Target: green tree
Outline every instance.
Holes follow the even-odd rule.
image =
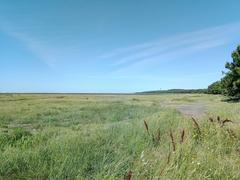
[[[217,81],[208,86],[208,93],[213,94],[222,94],[223,93],[223,89],[221,81]]]
[[[222,84],[225,90],[225,93],[230,96],[239,98],[240,96],[240,46],[238,46],[236,50],[232,53],[232,57],[233,61],[231,62],[227,62],[225,66],[226,69],[228,69],[228,72],[225,73],[225,77],[222,80]]]

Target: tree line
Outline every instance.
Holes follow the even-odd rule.
[[[153,94],[168,93],[175,93],[173,94],[178,93],[208,93],[208,90],[206,89],[169,89],[167,90],[159,90],[151,91],[137,92],[137,94]]]

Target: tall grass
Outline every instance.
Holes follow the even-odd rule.
[[[137,96],[135,101],[132,96],[123,96],[119,97],[113,96],[88,96],[65,96],[57,97],[53,95],[48,97],[40,96],[14,96],[0,98],[0,106],[5,108],[0,109],[0,175],[1,179],[124,179],[232,179],[240,179],[240,133],[237,119],[233,119],[231,114],[227,117],[227,112],[223,115],[214,114],[214,106],[220,106],[220,101],[212,105],[208,115],[199,119],[182,116],[177,110],[160,106],[161,101],[171,101],[171,98],[177,98],[173,95],[168,96],[169,100],[164,96]],[[201,97],[188,96],[208,103],[207,99],[205,95]],[[22,103],[13,104],[18,101]],[[211,117],[212,121],[207,119]]]

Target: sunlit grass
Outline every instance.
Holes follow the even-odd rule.
[[[175,94],[169,95],[107,95],[103,96],[97,95],[0,95],[0,175],[2,179],[122,179],[132,171],[132,179],[155,179],[159,178],[168,179],[240,179],[240,143],[240,137],[238,120],[240,108],[239,104],[222,102],[220,96]],[[208,110],[207,114],[196,120],[201,131],[198,131],[195,124],[190,118],[186,117],[169,105],[181,103],[204,103]],[[235,123],[226,123],[223,127],[217,120],[218,114],[221,118],[221,122],[225,118],[230,118]],[[210,116],[214,119],[213,123],[208,120]],[[148,130],[143,122],[147,122]]]

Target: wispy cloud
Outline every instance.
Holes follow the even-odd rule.
[[[101,67],[107,67],[105,72],[130,72],[134,69],[144,68],[145,66],[150,64],[153,66],[157,63],[166,61],[170,61],[184,56],[208,49],[218,47],[226,44],[230,42],[235,38],[239,36],[240,28],[240,23],[233,23],[229,24],[203,29],[197,31],[180,34],[161,39],[158,39],[153,41],[140,43],[132,46],[119,48],[103,54],[98,57],[92,57],[101,59],[101,62],[95,62],[101,64]],[[74,39],[71,34],[67,33],[63,36],[59,37],[57,35],[51,39],[60,38],[59,42],[61,42],[62,46],[56,43],[50,41],[49,37],[40,38],[35,36],[23,27],[17,27],[7,23],[0,21],[0,29],[6,33],[19,41],[25,46],[42,61],[50,67],[55,68],[59,61],[67,61],[71,59],[72,63],[74,63],[73,59],[80,59],[79,48],[76,44],[66,45],[64,43],[66,39]]]
[[[70,55],[75,53],[78,52],[77,48],[73,45],[69,46],[71,45],[66,46],[63,42],[72,38],[72,34],[66,34],[64,35],[51,37],[47,36],[40,37],[34,36],[31,32],[31,27],[34,27],[32,26],[27,27],[12,25],[12,24],[5,21],[0,21],[0,31],[1,31],[20,42],[29,51],[33,54],[40,60],[45,63],[48,67],[57,69],[56,68],[57,64],[61,61],[64,61],[69,59]],[[53,40],[63,43],[58,44]]]
[[[52,55],[50,58],[50,53],[51,55],[53,51],[46,45],[45,41],[42,41],[31,36],[27,33],[26,32],[22,32],[21,29],[16,28],[5,22],[6,23],[1,22],[0,26],[0,30],[5,33],[22,43],[25,47],[33,53],[42,61],[50,67],[53,67],[54,65],[54,61],[55,61],[52,57]],[[48,52],[51,51],[51,53]]]
[[[199,30],[198,31],[190,32],[150,42],[139,44],[133,46],[116,49],[111,52],[105,53],[99,57],[103,60],[107,60],[112,63],[112,65],[117,71],[132,67],[137,65],[147,63],[145,62],[163,61],[173,59],[181,56],[190,54],[204,50],[221,46],[230,42],[237,36],[239,35],[240,27],[240,23],[234,23]]]

